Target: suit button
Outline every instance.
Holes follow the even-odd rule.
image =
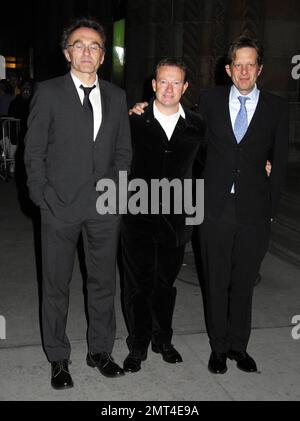
[[[166,150],[163,152],[167,153],[171,153],[171,151],[170,150]]]
[[[237,174],[240,174],[241,170],[240,172],[240,169],[236,169],[233,171]]]

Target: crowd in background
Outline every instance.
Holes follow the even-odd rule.
[[[5,145],[6,154],[9,159],[14,159],[16,154],[18,144],[22,144],[27,128],[27,120],[29,113],[29,107],[33,92],[34,82],[30,79],[26,79],[19,81],[18,78],[13,78],[9,79],[4,79],[0,80],[0,116],[1,120],[0,127],[0,151],[2,156],[4,152],[4,141]],[[9,137],[3,127],[3,123],[8,118],[19,119],[19,125],[12,124],[11,123]],[[12,176],[15,171],[15,163],[13,162],[10,166],[9,170]]]

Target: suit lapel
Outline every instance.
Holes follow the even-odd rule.
[[[182,130],[186,128],[187,124],[187,120],[183,118],[180,116],[172,134],[170,141],[168,138],[164,130],[158,121],[158,120],[155,119],[153,111],[153,102],[155,101],[151,101],[148,107],[146,108],[145,113],[145,119],[146,123],[151,122],[150,129],[153,130],[153,139],[157,138],[156,137],[157,131],[160,131],[162,135],[163,142],[169,145],[169,144],[173,143]]]
[[[106,88],[100,79],[99,80],[100,91],[101,99],[101,109],[102,117],[101,124],[96,137],[95,141],[99,141],[99,140],[103,135],[108,119],[109,121],[110,100],[110,96]]]
[[[220,106],[220,113],[219,126],[224,128],[224,133],[230,134],[233,141],[237,143],[234,133],[231,121],[230,112],[229,102],[230,88],[228,90],[222,98]],[[259,100],[252,118],[247,130],[243,138],[240,143],[244,143],[254,130],[257,129],[257,126],[260,125],[261,116],[264,115],[265,109],[267,105],[266,104],[264,93],[260,90]],[[225,117],[223,120],[223,115]]]
[[[149,105],[145,110],[144,116],[144,120],[147,126],[149,127],[150,133],[152,132],[152,136],[150,134],[149,138],[150,140],[151,138],[151,143],[156,142],[157,139],[159,143],[160,145],[161,143],[160,137],[158,137],[156,133],[160,132],[164,143],[168,144],[168,139],[166,134],[164,130],[160,124],[157,119],[155,119],[153,111],[153,101],[154,103],[153,99],[149,104]]]
[[[100,92],[101,98],[101,103],[102,121],[95,140],[96,142],[103,135],[103,131],[108,120],[108,116],[110,107],[110,96],[105,86],[103,85],[101,80],[99,79]],[[68,94],[70,105],[71,108],[77,107],[76,108],[82,115],[82,104],[75,86],[70,73],[65,74],[65,88]]]
[[[64,76],[63,84],[64,94],[61,100],[68,111],[69,118],[72,123],[74,131],[78,137],[84,137],[82,138],[91,137],[93,140],[93,135],[92,126],[90,129],[90,134],[88,134],[87,129],[87,123],[86,118],[80,98],[70,72]]]
[[[171,139],[170,137],[170,142],[174,142],[174,141],[177,137],[187,126],[187,119],[188,117],[187,114],[185,119],[181,116],[180,116],[172,134]]]
[[[259,99],[256,108],[250,123],[244,137],[243,138],[240,143],[242,143],[246,142],[248,137],[250,137],[252,132],[258,128],[261,124],[260,123],[261,117],[268,114],[265,110],[267,105],[265,100],[264,93],[260,90]]]
[[[69,97],[71,104],[72,102],[72,107],[76,106],[79,110],[82,110],[82,104],[80,100],[79,96],[73,81],[72,77],[70,73],[68,73],[64,76],[65,78],[65,90],[66,88],[68,95],[68,99]]]
[[[231,120],[229,103],[230,87],[230,85],[228,88],[224,89],[224,93],[225,94],[220,97],[220,103],[217,105],[218,109],[219,118],[218,127],[221,127],[221,130],[226,134],[236,143],[236,139],[233,130]]]

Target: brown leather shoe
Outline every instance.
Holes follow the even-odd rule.
[[[87,360],[87,365],[94,368],[97,367],[102,375],[113,378],[114,377],[119,377],[124,375],[125,374],[123,369],[115,363],[110,353],[105,352],[101,353],[97,353],[89,352],[87,355],[86,362]]]
[[[54,389],[59,390],[67,389],[73,387],[73,382],[71,376],[69,372],[68,364],[71,363],[67,360],[61,360],[59,361],[51,362],[51,385]]]

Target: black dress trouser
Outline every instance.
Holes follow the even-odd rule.
[[[165,247],[157,242],[154,236],[143,237],[132,229],[128,230],[123,227],[121,236],[122,240],[122,244],[124,279],[124,308],[126,321],[129,334],[127,339],[127,343],[130,350],[134,349],[145,352],[149,345],[150,341],[156,345],[160,345],[164,343],[171,343],[172,333],[173,335],[172,322],[173,314],[176,296],[176,289],[173,285],[180,270],[182,265],[184,255],[185,245],[173,248]]]
[[[233,194],[229,199],[220,220],[214,221],[205,220],[200,227],[200,235],[203,270],[205,281],[205,297],[207,308],[207,328],[212,350],[219,352],[226,352],[230,349],[238,351],[245,351],[250,337],[251,323],[252,299],[254,284],[259,269],[268,247],[270,231],[270,222],[262,222],[252,225],[241,224],[237,222],[235,197]]]

